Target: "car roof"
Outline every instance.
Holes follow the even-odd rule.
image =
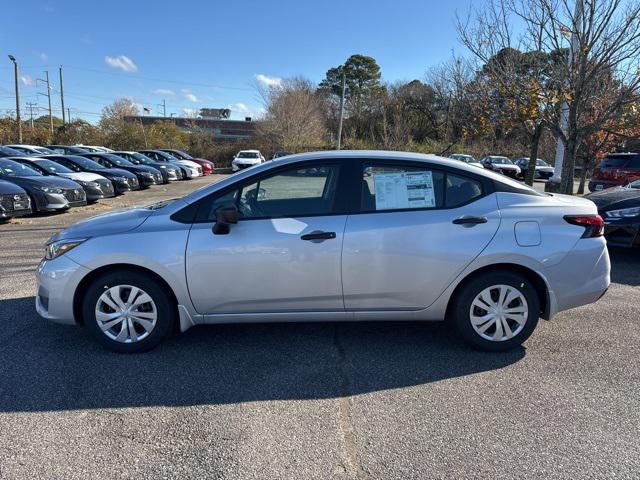
[[[260,153],[260,151],[258,150],[253,149],[255,150],[253,150],[250,149],[246,150],[240,150],[240,152],[245,152]]]

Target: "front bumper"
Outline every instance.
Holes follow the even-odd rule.
[[[152,176],[141,175],[137,175],[140,188],[147,188],[151,186],[163,183],[162,175],[159,173],[157,174],[152,174]]]
[[[8,194],[4,195],[0,195],[0,219],[5,219],[22,216],[32,213],[31,202],[27,194]]]
[[[34,211],[41,212],[52,212],[69,209],[71,206],[69,202],[62,193],[58,194],[54,193],[46,193],[38,191],[32,194],[35,201]]]
[[[113,184],[110,181],[98,183],[99,187],[93,187],[83,186],[86,196],[88,202],[94,202],[101,199],[114,197],[115,193]]]
[[[73,305],[74,295],[80,282],[90,270],[74,262],[65,255],[61,256],[52,260],[42,260],[36,271],[37,290],[35,304],[37,313],[42,317],[57,323],[72,325],[78,323],[74,316]]]
[[[252,167],[259,164],[241,163],[232,163],[232,171],[235,172]]]

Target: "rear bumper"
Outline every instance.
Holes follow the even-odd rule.
[[[589,182],[588,187],[590,192],[594,192],[602,190],[613,187],[624,185],[626,183],[623,181],[617,181],[607,180],[593,179]]]
[[[541,272],[548,282],[550,302],[549,315],[551,319],[556,313],[566,310],[595,302],[604,295],[610,284],[610,261],[605,239],[601,237],[579,240],[573,250],[559,263],[551,267],[545,268]]]

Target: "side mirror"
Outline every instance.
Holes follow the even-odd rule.
[[[212,229],[213,233],[217,235],[229,234],[231,224],[237,224],[239,217],[239,212],[237,206],[233,204],[229,204],[218,208],[215,212],[216,218],[216,222]]]

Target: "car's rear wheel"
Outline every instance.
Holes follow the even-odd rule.
[[[472,279],[463,286],[456,296],[453,311],[453,320],[463,339],[473,347],[488,351],[506,351],[521,345],[532,333],[538,323],[540,311],[540,302],[535,288],[525,276],[506,271],[489,273]]]
[[[95,279],[86,291],[83,301],[83,317],[85,324],[99,343],[111,350],[123,353],[135,353],[149,350],[155,347],[170,333],[177,317],[175,305],[158,282],[150,277],[135,271],[120,271],[107,273]]]

